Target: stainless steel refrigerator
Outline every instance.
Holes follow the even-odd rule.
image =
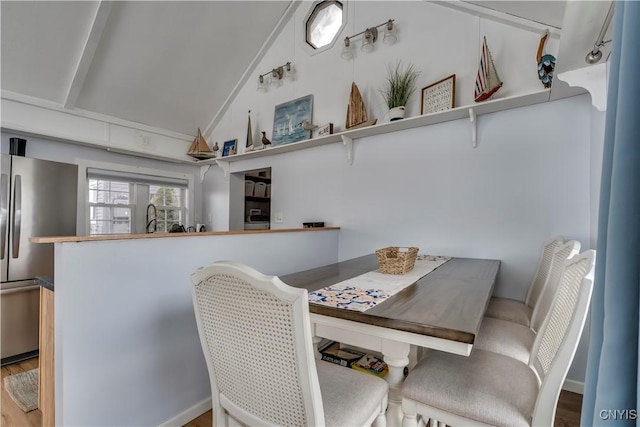
[[[77,166],[75,165],[1,154],[0,173],[0,241],[1,271],[0,294],[1,337],[0,348],[2,365],[35,356],[38,351],[39,307],[39,288],[34,279],[38,276],[52,276],[54,272],[53,244],[37,244],[29,242],[29,238],[35,236],[59,236],[76,234],[77,191]]]

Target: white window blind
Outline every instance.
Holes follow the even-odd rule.
[[[164,184],[175,187],[182,187],[187,188],[188,184],[188,180],[184,179],[168,177],[118,171],[114,171],[95,168],[87,168],[87,176],[91,178],[109,180],[118,180],[142,184],[153,184],[157,185]]]

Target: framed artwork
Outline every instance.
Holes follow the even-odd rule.
[[[236,151],[237,139],[235,139],[224,142],[223,147],[222,157],[228,156],[236,154]]]
[[[272,143],[274,146],[286,144],[311,138],[311,130],[304,129],[303,122],[312,123],[312,113],[313,95],[309,95],[275,106],[273,131],[272,136]]]
[[[424,87],[421,92],[422,93],[421,102],[421,114],[427,114],[447,110],[454,107],[455,95],[455,74],[454,74],[443,79]]]

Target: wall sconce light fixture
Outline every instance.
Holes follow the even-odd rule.
[[[373,27],[370,27],[354,35],[345,38],[343,48],[341,55],[342,59],[350,59],[354,56],[351,50],[351,39],[360,35],[363,35],[361,49],[364,52],[371,52],[378,37],[378,28],[384,26],[384,30],[383,43],[388,44],[392,44],[396,42],[397,38],[393,19],[389,19],[388,21]]]
[[[280,83],[282,79],[287,78],[289,79],[292,78],[292,65],[290,61],[286,63],[277,67],[266,73],[259,75],[258,82],[258,90],[264,91],[268,90],[268,86],[273,83]]]

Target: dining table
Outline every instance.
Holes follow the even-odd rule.
[[[500,260],[448,257],[448,260],[401,290],[365,311],[359,311],[319,304],[310,299],[309,309],[313,336],[316,347],[324,338],[382,354],[384,361],[388,366],[388,374],[384,377],[390,387],[387,417],[387,426],[400,426],[402,422],[401,389],[406,373],[417,361],[419,350],[426,348],[466,356],[470,354],[494,288],[500,265]],[[309,295],[348,280],[350,284],[358,283],[358,278],[368,273],[377,271],[379,266],[375,253],[320,267],[281,276],[281,280],[290,286],[307,289]]]

